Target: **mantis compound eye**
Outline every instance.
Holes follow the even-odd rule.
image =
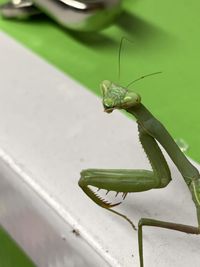
[[[106,96],[112,84],[112,82],[108,80],[105,80],[101,82],[100,87],[100,88],[102,92],[103,97],[107,97]]]
[[[140,104],[141,100],[141,99],[140,95],[134,92],[127,92],[127,93],[122,102],[122,108],[127,109],[137,105]]]

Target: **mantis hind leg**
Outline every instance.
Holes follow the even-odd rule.
[[[162,221],[146,218],[141,218],[138,224],[138,237],[139,251],[140,263],[140,267],[144,267],[143,254],[143,236],[142,227],[145,226],[149,226],[163,228],[167,229],[174,230],[190,234],[200,234],[200,228],[187,225],[174,223],[170,222]]]
[[[143,234],[142,230],[143,226],[149,226],[163,228],[167,229],[174,230],[190,234],[200,234],[200,180],[198,179],[194,181],[189,186],[193,196],[193,199],[196,205],[198,222],[199,226],[197,227],[169,222],[163,221],[147,218],[141,218],[138,224],[138,241],[139,249],[140,267],[144,267],[143,254]],[[139,134],[141,143],[143,147],[152,166],[153,170],[161,179],[161,183],[160,188],[163,184],[164,187],[170,180],[170,172],[167,164],[158,145],[155,145],[156,142],[154,138],[150,135],[148,133],[142,126],[139,126]],[[156,156],[158,158],[155,158],[155,154]]]

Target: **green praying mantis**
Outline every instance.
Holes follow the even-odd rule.
[[[106,169],[89,169],[81,171],[81,177],[79,181],[79,185],[88,197],[92,199],[98,205],[124,218],[136,229],[133,223],[124,215],[112,209],[122,202],[112,204],[105,200],[92,190],[89,186],[93,186],[99,189],[104,189],[109,191],[122,192],[124,199],[128,193],[147,191],[151,189],[165,188],[171,180],[171,175],[170,170],[158,143],[163,147],[179,170],[191,193],[194,203],[196,207],[198,224],[198,227],[146,218],[140,218],[138,225],[138,241],[139,251],[140,267],[144,267],[143,250],[143,226],[150,226],[164,228],[191,234],[200,234],[200,176],[199,172],[191,163],[180,149],[169,133],[160,121],[156,119],[148,109],[142,104],[140,95],[127,88],[125,88],[108,80],[104,80],[100,86],[103,96],[103,104],[105,112],[110,113],[116,109],[123,109],[135,117],[138,125],[139,139],[151,165],[152,171],[146,170]]]

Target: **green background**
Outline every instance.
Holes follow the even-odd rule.
[[[124,0],[123,5],[123,13],[112,26],[98,33],[73,33],[61,28],[45,16],[30,21],[22,22],[0,20],[0,28],[48,61],[83,84],[95,93],[99,95],[99,82],[105,79],[118,80],[117,72],[118,66],[117,60],[119,43],[122,36],[125,36],[133,41],[133,43],[124,43],[122,54],[121,75],[121,82],[124,86],[130,81],[142,75],[162,70],[162,74],[147,78],[134,85],[135,90],[141,94],[143,101],[149,108],[166,126],[175,138],[183,138],[189,145],[188,155],[200,163],[200,140],[199,136],[200,128],[199,117],[200,113],[199,104],[200,93],[199,88],[199,78],[200,62],[199,58],[200,50],[200,18],[199,14],[200,2],[196,0],[170,0],[166,1],[152,0]]]
[[[22,251],[16,244],[17,243],[13,242],[9,235],[0,227],[0,267],[35,267],[35,266]]]
[[[134,85],[135,90],[140,93],[145,104],[166,126],[175,138],[183,138],[189,145],[188,155],[200,163],[200,140],[199,136],[200,128],[199,118],[200,114],[199,102],[200,96],[199,84],[200,68],[200,18],[199,14],[200,4],[199,0],[170,0],[166,1],[154,0],[125,0],[123,4],[123,11],[121,15],[112,26],[98,33],[73,33],[61,28],[55,23],[45,16],[29,21],[19,22],[0,19],[0,28],[30,49],[64,72],[80,82],[95,93],[100,95],[99,86],[100,81],[105,79],[118,80],[118,51],[120,40],[124,35],[134,43],[125,43],[122,50],[121,75],[121,84],[125,85],[134,79],[146,74],[161,70],[162,74],[147,78]],[[0,266],[29,266],[33,265],[23,256],[1,230],[0,235],[1,244],[6,242],[6,246],[0,246]],[[6,250],[16,259],[16,264],[6,262],[7,255]]]

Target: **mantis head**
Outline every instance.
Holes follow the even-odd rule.
[[[115,84],[110,81],[106,80],[104,80],[100,85],[101,91],[102,89],[103,99],[103,104],[104,108],[107,113],[111,113],[114,109],[128,109],[137,105],[141,102],[141,98],[140,95],[127,89]]]

